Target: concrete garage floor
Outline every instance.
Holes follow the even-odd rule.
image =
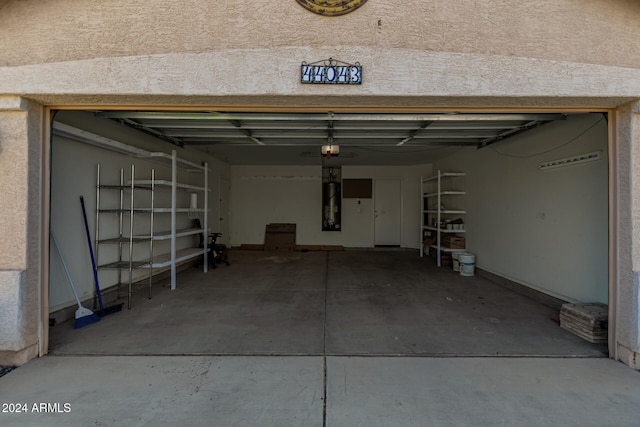
[[[157,286],[153,300],[137,294],[133,307],[80,330],[73,330],[70,323],[56,325],[51,332],[51,355],[28,363],[0,378],[0,403],[25,403],[26,413],[0,412],[1,426],[46,425],[58,426],[167,425],[212,426],[534,426],[637,426],[640,418],[640,373],[604,357],[604,346],[593,346],[560,329],[550,318],[552,310],[479,277],[463,278],[420,259],[412,252],[270,253],[233,251],[231,268],[222,266],[204,275],[193,268],[180,275],[176,292]]]
[[[146,299],[146,289],[141,288],[134,297],[132,309],[108,316],[98,323],[76,331],[67,323],[51,328],[50,349],[53,354],[150,354],[191,355],[195,354],[224,355],[453,355],[575,356],[606,357],[606,346],[591,344],[563,330],[550,318],[554,310],[480,277],[461,277],[448,268],[439,268],[429,259],[419,257],[412,251],[279,252],[231,251],[231,267],[221,266],[206,273],[194,268],[179,274],[176,291],[171,291],[161,284],[155,286],[153,300]]]

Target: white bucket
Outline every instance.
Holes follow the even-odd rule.
[[[460,252],[452,252],[453,267],[453,271],[459,272],[460,271],[460,267],[459,258]]]
[[[460,253],[459,256],[459,271],[461,276],[474,276],[475,264],[475,255],[467,253]]]

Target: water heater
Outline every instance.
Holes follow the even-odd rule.
[[[323,170],[323,189],[322,193],[323,197],[323,218],[322,231],[339,231],[341,227],[341,171],[339,167],[325,167]]]

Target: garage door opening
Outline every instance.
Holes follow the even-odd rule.
[[[48,293],[52,319],[50,348],[52,352],[131,353],[407,354],[606,355],[606,344],[591,344],[561,329],[553,317],[562,302],[608,304],[608,128],[606,114],[585,112],[435,113],[159,111],[59,111],[53,121],[51,156],[51,221],[78,292],[87,305],[93,307],[95,283],[78,198],[84,196],[98,267],[120,261],[119,269],[100,269],[97,274],[105,301],[125,303],[124,311],[79,331],[71,329],[75,303],[58,255],[52,250]],[[340,230],[324,230],[323,172],[327,168],[340,169]],[[219,242],[229,246],[231,266],[203,263],[203,241],[210,232],[220,232]],[[441,248],[451,249],[452,239],[475,256],[474,276],[460,277]],[[423,181],[440,173],[458,173],[446,198],[425,201]],[[270,224],[294,225],[293,244],[282,244],[278,252],[264,252],[266,227]],[[176,253],[150,270],[147,260]],[[385,215],[398,217],[390,226],[379,219]],[[338,155],[327,153],[326,147],[339,147]],[[345,186],[356,185],[356,192],[345,191]],[[178,278],[170,278],[173,266]]]

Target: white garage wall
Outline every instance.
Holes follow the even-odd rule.
[[[432,170],[431,165],[419,165],[417,166],[351,166],[343,168],[343,178],[372,178],[374,181],[378,179],[397,179],[401,181],[402,194],[401,196],[402,204],[401,247],[419,249],[420,233],[420,175],[430,175]],[[374,243],[374,225],[373,200],[368,200],[361,213],[358,213],[357,199],[343,199],[344,207],[342,211],[351,214],[346,217],[353,220],[353,225],[358,233],[350,239],[354,239],[357,235],[358,239],[349,241],[345,246],[373,247]]]
[[[265,225],[271,223],[297,223],[297,244],[314,244],[341,245],[340,232],[322,232],[322,171],[320,166],[231,166],[231,243],[235,246],[242,244],[264,244]]]
[[[334,231],[322,232],[322,193],[321,166],[231,166],[232,205],[231,212],[231,243],[235,246],[242,244],[264,244],[265,224],[272,223],[297,223],[297,245],[341,245],[347,247],[374,247],[373,226],[373,199],[342,199],[342,229],[339,233]],[[419,212],[419,180],[420,174],[430,173],[430,166],[342,166],[342,178],[400,179],[402,183],[403,195],[402,221],[403,225],[402,247],[418,248]]]
[[[93,297],[95,288],[90,256],[83,222],[79,196],[84,196],[91,236],[95,240],[96,164],[101,163],[101,183],[119,183],[120,167],[125,170],[125,181],[129,179],[131,164],[136,165],[136,179],[150,179],[151,168],[155,169],[157,179],[171,180],[171,170],[169,165],[134,158],[79,142],[54,136],[52,148],[51,171],[51,229],[55,233],[81,299]],[[62,112],[55,118],[66,123],[121,142],[153,151],[171,152],[172,145],[114,123],[98,120],[88,113]],[[51,246],[49,301],[50,312],[73,305],[75,301],[57,253]],[[211,219],[217,219],[218,181],[219,176],[228,176],[228,165],[194,151],[178,149],[178,156],[197,162],[208,161],[211,170],[209,178],[209,205],[210,211],[209,222],[213,228],[217,225]],[[106,289],[117,282],[117,272],[101,271],[99,277],[101,288]],[[100,251],[100,264],[117,257],[116,245],[110,246],[102,245]],[[101,214],[101,235],[107,235],[107,226],[114,226],[117,234],[117,223],[115,215]],[[170,206],[170,190],[156,190],[156,206]],[[179,181],[202,185],[202,174],[190,174],[182,172],[178,175]],[[156,230],[169,228],[169,214],[156,215]],[[119,203],[116,192],[102,191],[103,204],[112,201],[116,207]],[[135,224],[145,231],[148,215],[137,215]],[[143,257],[148,253],[148,245],[136,245],[136,253]],[[198,241],[194,236],[192,241],[188,239],[178,239],[179,246],[191,246]],[[156,247],[161,251],[169,250],[169,242],[156,242]],[[148,270],[142,269],[136,272],[135,278],[148,275]],[[191,218],[179,216],[178,220],[186,225],[191,223]],[[140,205],[147,204],[148,194],[141,193]],[[181,203],[189,205],[189,195],[183,192]],[[203,203],[200,192],[199,203]],[[128,279],[123,273],[123,280]]]
[[[608,296],[608,198],[607,123],[601,115],[582,115],[550,124],[480,150],[464,149],[434,165],[434,170],[467,172],[464,182],[466,192],[467,249],[476,255],[476,263],[478,267],[555,296],[571,301],[607,303]],[[594,151],[602,151],[602,160],[594,162],[541,171],[537,168],[540,162],[565,158]]]

